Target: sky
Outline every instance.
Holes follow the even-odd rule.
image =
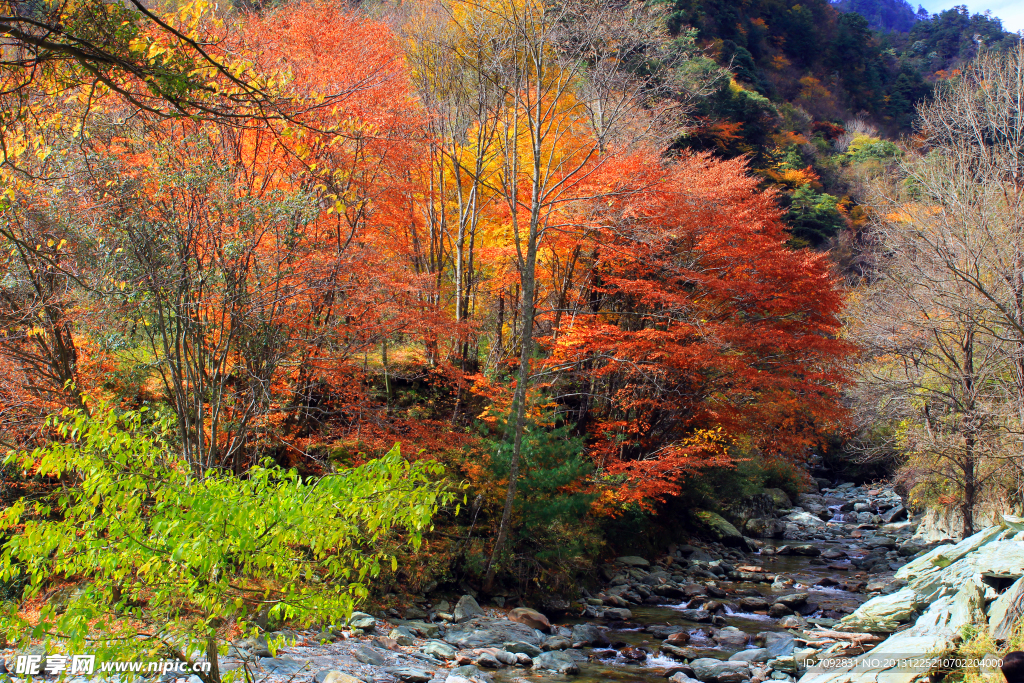
[[[915,7],[919,4],[923,5],[926,10],[933,14],[956,5],[966,4],[972,13],[983,13],[986,9],[991,10],[993,14],[1001,19],[1005,30],[1016,32],[1024,29],[1024,0],[909,0],[911,5]]]

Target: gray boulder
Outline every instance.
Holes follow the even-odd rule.
[[[696,683],[696,679],[691,678],[683,672],[676,672],[667,678],[672,683]]]
[[[645,568],[650,567],[650,562],[644,558],[637,556],[625,556],[617,558],[616,562],[631,567],[640,567]]]
[[[745,632],[735,627],[730,626],[721,629],[714,634],[714,638],[718,644],[724,648],[731,649],[744,648],[749,640],[749,635]]]
[[[359,629],[366,632],[372,632],[376,626],[376,619],[367,613],[357,611],[352,613],[352,615],[348,623],[354,629]]]
[[[632,619],[633,616],[631,611],[626,608],[609,608],[604,611],[603,616],[604,619],[613,620],[619,620],[624,621]]]
[[[453,615],[456,622],[460,622],[478,616],[483,616],[484,612],[475,599],[469,595],[463,595],[456,605]]]
[[[572,625],[572,627],[570,639],[575,643],[579,643],[590,646],[607,644],[608,641],[604,634],[603,630],[594,624],[584,623]]]
[[[372,647],[359,645],[352,650],[352,654],[357,661],[366,664],[377,666],[382,666],[385,662],[384,656]]]
[[[810,527],[823,527],[827,524],[818,517],[808,512],[802,511],[797,511],[786,515],[783,519],[799,526]]]
[[[278,658],[262,658],[258,660],[261,668],[269,674],[276,675],[288,675],[297,674],[307,669],[310,663],[309,660],[301,660],[289,657],[280,657]]]
[[[519,641],[509,642],[504,643],[504,650],[511,653],[522,653],[532,658],[538,656],[541,652],[540,648],[530,643]]]
[[[661,652],[664,654],[679,660],[687,661],[698,658],[699,656],[694,648],[676,646],[668,643],[663,643],[660,647]]]
[[[765,649],[774,657],[791,655],[795,647],[795,639],[792,634],[785,632],[779,632],[771,631],[757,634],[757,641],[763,641]]]
[[[777,519],[771,518],[762,518],[761,517],[748,519],[744,525],[744,530],[748,536],[755,538],[779,538],[785,533],[785,524]]]
[[[540,648],[545,651],[566,650],[571,648],[574,643],[564,636],[556,635],[547,638]]]
[[[730,546],[745,546],[746,544],[741,533],[736,527],[719,515],[713,512],[707,511],[698,511],[694,514],[702,524],[712,539]]]
[[[788,509],[792,507],[792,502],[787,494],[782,489],[776,488],[766,488],[763,492],[771,497],[776,507],[780,509]]]
[[[579,667],[572,657],[562,651],[542,652],[539,656],[533,659],[533,668],[536,669],[552,671],[562,674],[579,674]]]
[[[504,643],[520,641],[540,646],[542,639],[542,634],[528,626],[506,620],[477,617],[465,622],[455,625],[448,629],[444,637],[446,642],[460,649],[469,649],[487,647],[502,647]]]
[[[325,669],[317,673],[314,677],[314,683],[364,683],[363,680],[340,671]]]
[[[765,648],[756,648],[752,649],[747,649],[736,653],[729,657],[729,661],[757,662],[758,663],[766,662],[774,656]]]
[[[988,619],[989,634],[996,640],[1008,639],[1012,633],[1013,628],[1024,612],[1024,577],[1016,581],[1008,588],[989,606],[987,615]]]
[[[428,683],[433,677],[431,673],[425,670],[413,667],[397,667],[391,668],[387,671],[400,680],[409,683]]]
[[[955,544],[942,545],[937,547],[905,565],[896,572],[895,578],[909,580],[914,577],[919,577],[928,573],[933,573],[945,568],[986,544],[996,539],[1005,530],[1000,526],[993,526],[985,529]]]
[[[388,635],[388,637],[394,640],[399,646],[411,646],[414,641],[414,635],[406,626],[399,626],[391,631]]]
[[[887,524],[899,521],[906,520],[908,517],[908,511],[901,505],[897,505],[897,506],[887,511],[881,515],[883,522]]]
[[[864,603],[853,613],[843,618],[840,623],[844,627],[851,630],[874,632],[893,632],[902,624],[915,615],[920,604],[918,597],[914,590],[908,587],[889,595],[883,595],[872,599]]]
[[[792,608],[796,608],[806,603],[809,598],[809,594],[804,592],[796,593],[777,597],[777,602]]]
[[[696,622],[707,622],[711,621],[712,617],[711,613],[709,611],[702,609],[684,609],[680,611],[680,616],[682,619]]]
[[[986,544],[975,552],[972,559],[977,572],[988,577],[1007,579],[1016,579],[1024,576],[1024,541],[998,541]]]
[[[455,649],[443,641],[435,640],[431,640],[422,646],[421,650],[424,654],[429,655],[441,660],[450,661],[454,660],[457,654]]]
[[[738,661],[724,661],[712,658],[699,658],[691,661],[690,665],[694,672],[696,678],[703,683],[742,683],[750,679],[750,668],[748,662]]]

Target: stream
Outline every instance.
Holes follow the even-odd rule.
[[[347,628],[332,627],[320,633],[285,633],[299,641],[271,657],[263,641],[237,641],[222,666],[240,666],[249,660],[263,683],[288,683],[298,674],[314,673],[314,683],[501,683],[561,681],[631,683],[795,683],[819,653],[822,642],[835,642],[835,628],[869,598],[900,592],[906,582],[894,580],[893,573],[929,545],[913,537],[916,527],[892,489],[844,484],[790,501],[782,491],[769,489],[735,526],[713,512],[697,511],[711,540],[671,543],[653,557],[621,556],[596,567],[601,580],[571,604],[555,595],[562,607],[545,615],[521,599],[495,598],[496,607],[479,605],[475,594],[422,596],[407,607],[376,615],[355,612]]]
[[[632,662],[610,649],[585,648],[578,659],[580,674],[570,678],[579,683],[610,681],[625,683],[646,683],[665,682],[667,673],[679,667],[681,661],[656,653],[660,640],[641,629],[654,625],[684,626],[691,638],[688,646],[701,657],[725,659],[743,649],[755,647],[753,641],[757,633],[768,631],[786,631],[775,618],[762,614],[726,610],[725,621],[748,634],[748,642],[742,647],[722,646],[706,635],[708,624],[689,621],[681,617],[681,606],[668,605],[654,606],[643,605],[630,608],[636,627],[609,629],[606,634],[613,645],[644,646],[655,652],[642,663]],[[793,580],[793,584],[777,590],[770,583],[734,582],[729,586],[736,591],[755,591],[772,602],[777,596],[797,592],[809,593],[809,602],[817,603],[821,608],[809,616],[812,621],[826,612],[850,613],[870,596],[865,593],[815,586],[820,579],[827,578],[844,583],[854,579],[863,581],[869,577],[857,571],[848,562],[840,563],[855,571],[831,569],[826,565],[812,564],[815,557],[791,555],[753,555],[751,559],[759,559],[767,573],[781,575]],[[567,681],[570,677],[561,674],[513,669],[504,669],[494,674],[494,680],[509,683],[524,681]],[[851,539],[824,541],[820,540],[801,542],[824,551],[839,548],[856,557],[863,557],[868,552]],[[570,626],[585,620],[568,618],[553,623],[561,626]],[[766,548],[782,547],[785,541],[767,541]]]

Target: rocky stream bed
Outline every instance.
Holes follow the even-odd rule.
[[[549,599],[542,614],[526,605],[481,606],[471,593],[446,599],[424,596],[404,610],[375,615],[356,613],[348,624],[319,631],[284,631],[233,644],[221,670],[244,666],[262,683],[313,680],[317,683],[390,683],[397,681],[444,683],[535,681],[721,683],[769,682],[836,683],[857,678],[841,668],[822,668],[821,659],[844,663],[843,657],[874,651],[889,631],[901,628],[914,619],[933,619],[935,609],[959,610],[969,584],[975,613],[984,607],[985,594],[998,603],[996,589],[973,580],[975,565],[958,566],[969,553],[983,546],[974,540],[934,548],[913,537],[917,527],[891,489],[843,485],[789,500],[781,490],[770,491],[735,515],[737,526],[712,513],[700,513],[712,543],[668,546],[659,557],[624,556],[600,567],[604,585],[573,604]],[[982,532],[989,542],[1007,535],[1007,527]],[[265,638],[288,640],[272,657]],[[933,570],[936,553],[950,562],[937,576]],[[965,584],[953,597],[945,587],[950,580]]]

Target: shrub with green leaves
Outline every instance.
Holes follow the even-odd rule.
[[[259,614],[302,622],[344,623],[358,601],[367,595],[367,582],[386,566],[395,567],[396,531],[404,543],[417,547],[437,508],[452,501],[457,493],[439,478],[443,468],[433,461],[406,462],[395,447],[389,454],[360,466],[311,479],[270,465],[253,468],[242,477],[213,469],[197,477],[171,445],[171,419],[141,411],[117,413],[102,405],[89,416],[80,411],[66,411],[47,422],[59,439],[30,453],[11,454],[7,461],[67,483],[61,491],[46,502],[19,501],[1,514],[9,538],[0,557],[0,579],[27,578],[24,598],[33,598],[64,582],[76,584],[65,603],[44,605],[36,623],[27,623],[10,605],[0,624],[12,641],[26,637],[56,639],[67,652],[96,654],[97,661],[171,657],[190,661],[203,654],[215,665],[203,680],[216,682],[217,629],[231,620],[250,633]]]

